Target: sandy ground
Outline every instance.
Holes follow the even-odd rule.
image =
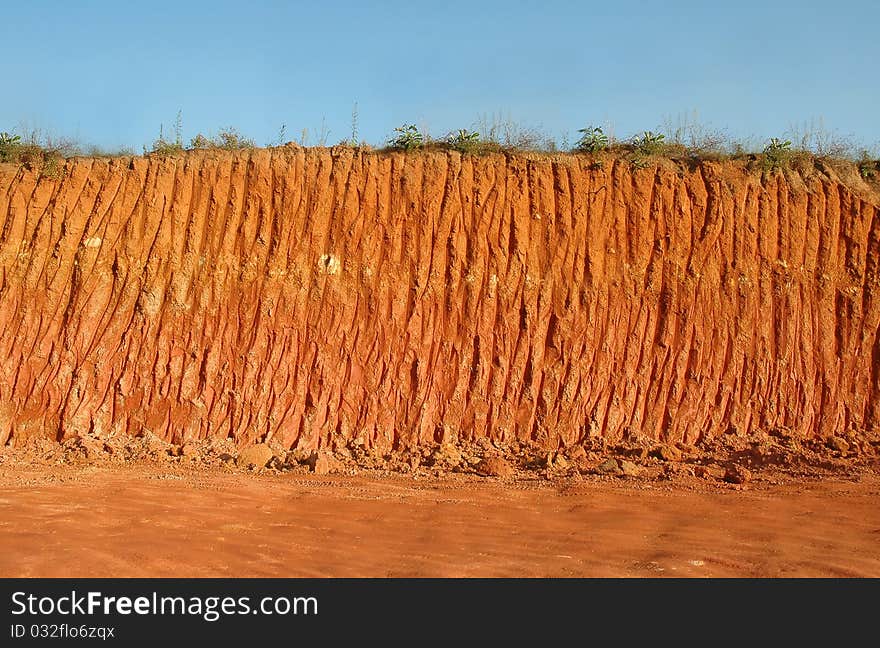
[[[411,477],[230,474],[215,470],[170,470],[162,466],[83,467],[55,470],[17,467],[0,469],[0,577],[124,577],[499,576],[880,576],[880,478],[871,473],[852,480],[804,480],[726,489],[689,484],[611,478],[587,482],[524,480],[509,482],[471,477],[417,480]]]

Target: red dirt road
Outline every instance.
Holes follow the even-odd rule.
[[[858,481],[791,482],[781,485],[757,485],[747,490],[710,489],[699,485],[617,480],[577,483],[525,481],[503,483],[473,478],[417,480],[401,477],[334,477],[232,474],[215,471],[167,471],[160,467],[132,466],[55,470],[39,468],[0,469],[0,576],[8,577],[391,576],[880,576],[880,479],[869,474]]]

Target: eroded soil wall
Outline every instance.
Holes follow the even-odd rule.
[[[880,202],[873,193],[839,183],[831,170],[792,171],[763,178],[733,163],[636,169],[623,159],[596,166],[588,158],[462,157],[455,153],[377,154],[292,147],[235,154],[203,153],[178,157],[69,161],[60,180],[6,165],[0,176],[0,443],[38,436],[152,432],[174,443],[216,435],[309,448],[357,438],[376,450],[458,438],[534,441],[553,448],[597,435],[613,439],[631,435],[691,443],[706,435],[785,426],[807,437],[880,426]]]

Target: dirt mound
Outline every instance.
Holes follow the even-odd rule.
[[[486,443],[558,453],[570,464],[599,445],[636,443],[649,454],[624,460],[676,464],[675,452],[764,435],[769,445],[741,448],[758,462],[778,462],[802,452],[873,454],[880,418],[880,201],[868,188],[840,182],[829,167],[759,176],[738,163],[634,169],[622,159],[601,167],[583,156],[552,157],[368,154],[348,149],[288,149],[157,158],[69,161],[61,179],[41,178],[26,169],[0,168],[0,442],[20,446],[42,439],[60,440],[65,453],[134,455],[230,457],[256,442],[298,452],[296,466],[306,466],[313,450],[329,451],[341,463],[390,456],[422,467],[442,448]],[[439,457],[448,464],[476,466],[483,456]]]

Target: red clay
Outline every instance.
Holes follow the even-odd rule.
[[[69,161],[60,180],[8,165],[0,169],[0,441],[151,432],[170,442],[230,436],[241,446],[260,439],[305,449],[361,444],[377,452],[459,439],[532,442],[551,450],[599,437],[613,441],[632,436],[689,444],[733,430],[743,435],[785,427],[801,438],[876,435],[880,418],[880,201],[876,190],[857,177],[844,182],[830,165],[818,163],[763,176],[744,161],[676,165],[668,161],[637,170],[624,158],[597,163],[586,156],[461,156],[455,153],[371,154],[344,148],[307,150],[291,147],[240,153],[201,153],[175,157]]]

